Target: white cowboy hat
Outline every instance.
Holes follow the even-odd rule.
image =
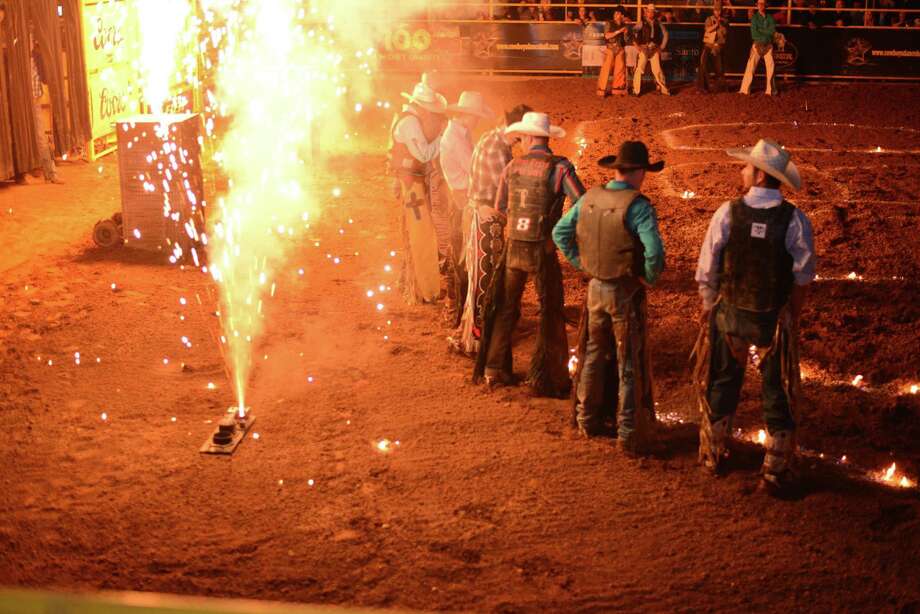
[[[448,112],[453,113],[462,113],[474,115],[487,119],[494,117],[494,112],[486,105],[481,93],[473,91],[463,91],[460,96],[457,104],[448,106]]]
[[[543,137],[563,138],[566,134],[565,130],[558,126],[551,125],[548,115],[544,113],[534,112],[525,113],[521,121],[512,124],[505,129],[505,134],[511,134],[515,133],[520,134]]]
[[[443,114],[447,110],[448,104],[445,97],[437,93],[430,87],[424,83],[417,83],[411,94],[403,92],[401,95],[411,103],[416,104],[434,113]]]
[[[728,155],[746,162],[795,189],[799,189],[801,185],[801,178],[797,167],[790,159],[789,153],[778,143],[770,139],[760,139],[754,147],[731,149],[725,150]]]

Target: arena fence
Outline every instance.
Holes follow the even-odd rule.
[[[400,24],[391,30],[380,47],[383,68],[392,71],[418,72],[434,67],[446,71],[541,74],[580,74],[602,62],[603,23],[553,20],[512,20],[490,17],[505,8],[521,6],[498,2],[454,3],[434,4],[425,18]],[[770,8],[787,43],[785,47],[774,51],[779,76],[789,77],[856,79],[920,80],[920,31],[915,28],[822,25],[814,28],[797,23],[817,19],[808,10],[794,7],[790,2],[786,7]],[[703,21],[710,13],[711,7],[683,4],[655,4],[660,13],[672,8],[682,20],[665,24],[670,37],[662,55],[669,80],[688,81],[695,78],[702,41]],[[726,72],[730,75],[741,73],[747,60],[751,42],[747,8],[735,8],[724,54]],[[600,12],[600,16],[609,16],[613,3],[576,4],[570,3],[550,7],[562,11],[581,6]],[[819,9],[828,15],[821,24],[848,14],[856,22],[866,9]],[[891,21],[911,17],[898,10],[870,9],[870,13],[888,15]],[[632,18],[641,13],[643,2],[624,5]],[[627,64],[633,64],[636,49],[627,49]]]
[[[302,605],[238,599],[216,599],[196,597],[185,597],[152,593],[124,592],[108,592],[80,595],[60,593],[16,590],[0,591],[0,614],[370,614],[379,610],[329,606]],[[397,610],[387,610],[399,614]]]

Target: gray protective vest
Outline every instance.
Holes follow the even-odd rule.
[[[641,193],[633,189],[611,190],[601,186],[590,189],[582,198],[576,230],[579,253],[582,269],[591,277],[607,281],[623,278],[639,278],[644,270],[644,248],[638,237],[629,230],[626,224],[626,217],[630,206]]]

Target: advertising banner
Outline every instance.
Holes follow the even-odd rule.
[[[114,123],[122,117],[139,113],[140,93],[137,88],[137,78],[131,66],[125,67],[104,68],[88,76],[88,80],[92,128],[92,139],[98,139],[110,134],[114,133]]]
[[[597,67],[603,64],[606,45],[606,40],[604,36],[605,27],[603,22],[595,22],[585,25],[583,32],[582,61],[582,66],[587,67]]]
[[[92,160],[114,148],[114,123],[121,117],[139,112],[139,95],[136,69],[138,54],[139,27],[132,0],[83,0],[84,47],[87,71],[86,75],[90,105],[91,132],[92,140],[88,154]]]
[[[420,72],[433,68],[448,69],[458,67],[464,56],[464,51],[462,26],[457,24],[428,24],[420,22],[399,24],[384,34],[384,39],[378,47],[378,56],[381,68],[391,70],[402,70]]]
[[[470,65],[474,68],[485,69],[531,71],[580,71],[582,67],[582,55],[583,27],[575,23],[546,23],[505,22],[507,23],[475,24],[469,26],[470,44]]]
[[[139,38],[139,29],[133,9],[133,3],[125,0],[111,0],[101,1],[85,0],[83,11],[84,45],[86,68],[90,73],[106,67],[122,64],[128,64],[135,60],[137,55],[136,45]]]
[[[777,29],[785,38],[784,48],[775,47],[773,51],[776,75],[888,77],[920,77],[920,38],[913,30],[885,28],[881,29],[827,27],[814,30],[800,27],[781,26]],[[701,24],[667,24],[669,36],[668,44],[662,55],[667,80],[674,82],[688,82],[695,79],[698,68],[703,29]],[[731,24],[723,54],[725,73],[744,73],[752,43],[749,26],[745,24]],[[756,74],[763,75],[764,68],[761,63]]]

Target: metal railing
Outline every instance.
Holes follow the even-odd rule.
[[[616,6],[623,6],[632,20],[639,20],[644,6],[653,2],[639,0],[633,3],[617,2],[613,0],[588,2],[573,0],[551,3],[540,2],[523,5],[519,2],[496,0],[430,0],[425,17],[430,22],[454,23],[475,22],[502,22],[513,21],[523,23],[589,21],[601,21],[609,17]],[[768,7],[768,13],[776,17],[779,25],[809,27],[795,22],[793,17],[814,10],[816,14],[832,14],[843,13],[864,16],[867,12],[874,17],[878,15],[890,15],[894,18],[903,12],[907,18],[907,26],[867,24],[863,18],[841,26],[825,23],[819,27],[870,27],[875,28],[898,27],[920,27],[920,7],[910,8],[877,8],[875,0],[864,0],[864,6],[860,8],[813,7],[795,6],[791,0]],[[654,3],[660,14],[671,12],[687,12],[699,14],[700,20],[674,19],[675,23],[700,23],[712,12],[711,0],[688,0],[682,3]],[[736,6],[727,1],[723,5],[723,12],[730,17],[742,17],[737,23],[748,23],[748,13],[754,10],[751,6]],[[579,9],[585,9],[584,17],[579,16]],[[590,19],[592,11],[597,19]],[[913,25],[915,19],[919,25]]]

